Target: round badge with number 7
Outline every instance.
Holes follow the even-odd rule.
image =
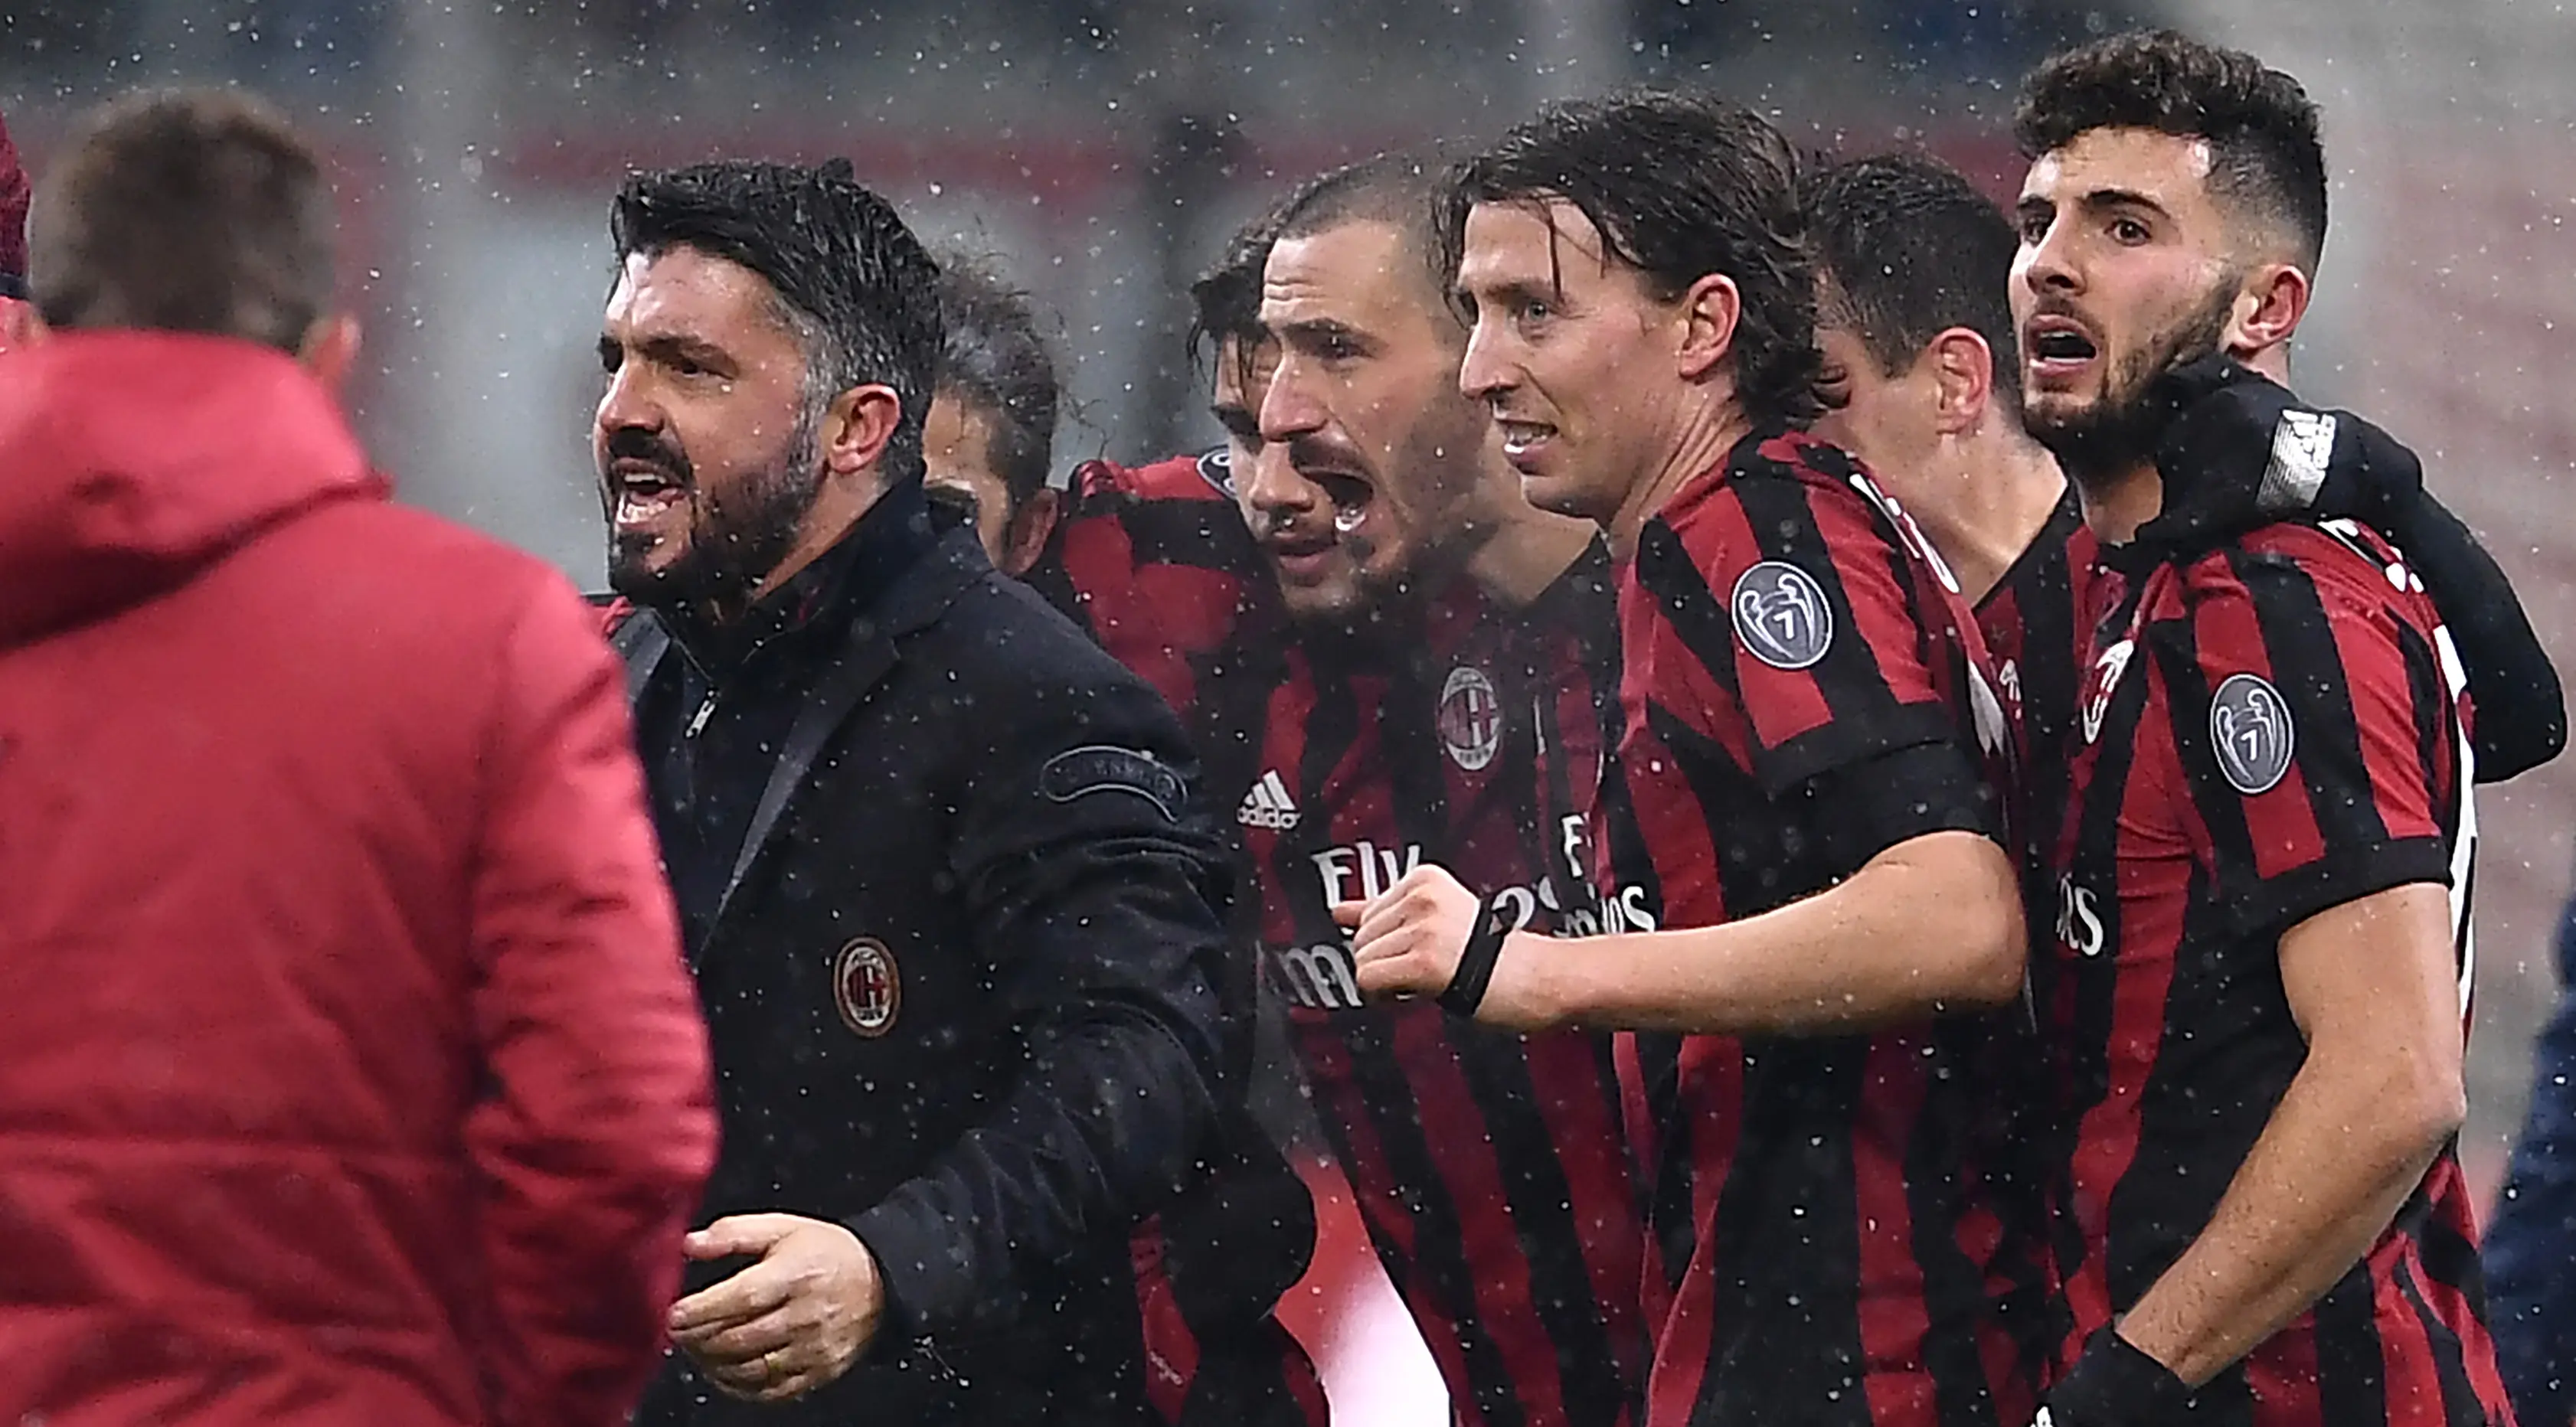
[[[1835,630],[1832,610],[1819,583],[1802,569],[1785,561],[1767,560],[1751,566],[1737,579],[1730,596],[1732,618],[1740,644],[1760,662],[1785,671],[1804,670],[1819,662],[1829,651]]]

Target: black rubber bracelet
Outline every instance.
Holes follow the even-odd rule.
[[[1480,923],[1468,939],[1458,967],[1449,985],[1436,997],[1439,1004],[1452,1013],[1471,1018],[1485,996],[1505,940],[1513,926],[1499,896],[1485,905]]]
[[[2154,1427],[2182,1419],[2193,1408],[2193,1392],[2161,1363],[2108,1327],[2096,1332],[2069,1373],[2045,1397],[2056,1427]]]

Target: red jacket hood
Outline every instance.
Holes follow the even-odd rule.
[[[0,361],[0,648],[115,612],[179,584],[193,571],[274,520],[323,500],[384,493],[334,399],[291,356],[245,341],[195,335],[116,331],[62,335]]]

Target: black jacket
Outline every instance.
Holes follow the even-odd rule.
[[[1129,1230],[1217,1153],[1219,1106],[1238,1100],[1247,1050],[1223,925],[1233,887],[1224,846],[1197,802],[1182,732],[1160,699],[1025,589],[992,571],[968,529],[931,536],[912,493],[888,504],[734,635],[678,639],[649,612],[620,627],[642,748],[717,1063],[724,1144],[702,1217],[777,1210],[845,1222],[876,1254],[890,1290],[890,1320],[875,1349],[841,1381],[787,1408],[752,1408],[719,1396],[677,1358],[645,1400],[641,1423],[1123,1423],[1145,1417]],[[693,1289],[742,1265],[696,1269]]]

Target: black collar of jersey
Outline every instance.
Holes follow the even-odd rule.
[[[721,627],[708,625],[686,612],[666,613],[665,621],[675,642],[696,667],[719,681],[739,670],[755,653],[773,644],[803,643],[809,631],[823,631],[820,638],[870,610],[939,538],[922,480],[900,481],[877,500],[841,539],[785,583],[764,594],[737,624]]]

